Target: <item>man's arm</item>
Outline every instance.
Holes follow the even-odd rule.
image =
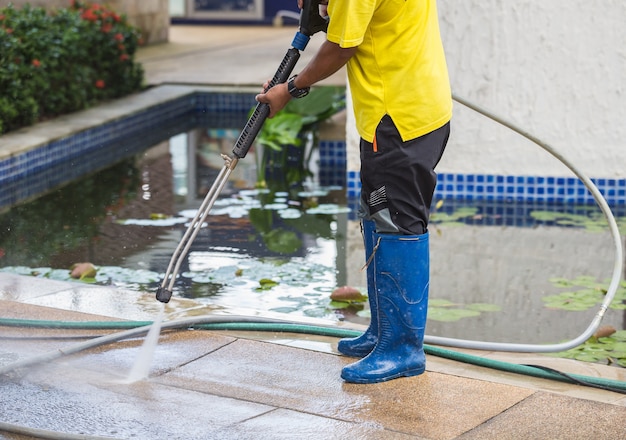
[[[309,87],[330,76],[343,67],[354,54],[358,47],[346,48],[342,48],[337,44],[326,40],[323,42],[318,51],[311,60],[298,75],[294,82],[297,88],[304,88]],[[270,104],[270,112],[269,117],[271,118],[287,104],[291,98],[287,89],[287,85],[285,83],[276,85],[266,92],[255,96],[258,102]]]

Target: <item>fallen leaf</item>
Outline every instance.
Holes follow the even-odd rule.
[[[70,269],[71,271],[70,276],[76,279],[93,278],[97,274],[97,270],[95,266],[91,263],[87,262],[83,262],[81,263],[77,263],[73,265]]]
[[[335,301],[350,302],[363,302],[368,298],[362,294],[360,290],[353,287],[347,286],[343,286],[338,288],[337,288],[332,292],[330,296],[331,300]]]

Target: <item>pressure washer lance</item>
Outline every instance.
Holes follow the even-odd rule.
[[[229,177],[240,159],[245,157],[268,116],[270,111],[269,105],[264,103],[258,103],[253,113],[248,120],[237,140],[230,156],[224,154],[220,155],[224,161],[224,165],[204,199],[173,254],[162,282],[156,293],[156,299],[161,302],[166,303],[170,301],[179,269],[192,244]],[[320,31],[326,31],[328,23],[326,18],[321,17],[319,13],[319,0],[304,0],[302,9],[300,13],[299,28],[292,42],[292,46],[287,52],[275,74],[269,84],[268,89],[277,84],[286,82],[290,76],[300,56],[300,51],[304,50],[309,41],[311,36]]]

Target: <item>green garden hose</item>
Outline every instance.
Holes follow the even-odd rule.
[[[152,325],[152,321],[57,321],[14,319],[0,318],[0,326],[54,329],[113,330],[122,328],[126,331],[102,336],[61,349],[56,350],[0,367],[0,375],[22,368],[53,360],[60,357],[77,353],[85,350],[147,333]],[[203,316],[163,322],[162,329],[192,329],[285,332],[342,338],[359,336],[361,332],[357,330],[307,324],[268,318],[227,315],[223,316]],[[563,373],[549,368],[533,365],[523,365],[490,359],[426,344],[423,349],[431,355],[478,366],[540,378],[588,386],[626,394],[626,382],[602,378]]]

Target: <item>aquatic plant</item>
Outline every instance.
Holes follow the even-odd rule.
[[[257,144],[263,146],[262,153],[257,156],[257,178],[256,187],[261,188],[271,187],[276,190],[283,190],[292,185],[299,185],[310,175],[309,164],[312,152],[318,147],[319,123],[331,117],[345,107],[345,88],[336,86],[321,86],[313,88],[306,98],[292,100],[274,117],[266,120],[257,138]]]
[[[595,277],[587,276],[580,276],[572,280],[557,277],[549,280],[555,287],[566,288],[569,290],[553,295],[543,297],[545,306],[552,309],[557,309],[571,311],[583,311],[588,310],[598,305],[603,301],[608,289],[608,282],[599,282]],[[610,306],[611,309],[620,310],[626,310],[626,281],[622,281]]]
[[[571,311],[585,311],[597,306],[603,301],[608,289],[608,282],[599,282],[595,277],[587,276],[580,276],[572,280],[561,278],[554,278],[550,280],[555,286],[568,289],[567,291],[547,296],[543,298],[546,307],[556,309]],[[575,348],[556,354],[556,356],[590,362],[613,364],[626,368],[626,330],[621,330],[607,336],[596,334],[583,344]],[[626,281],[622,281],[609,308],[617,310],[626,310]]]
[[[463,304],[443,299],[434,298],[429,300],[428,311],[428,319],[433,321],[444,322],[456,322],[468,318],[472,318],[480,316],[484,313],[498,312],[502,309],[499,305],[483,303]],[[368,298],[364,296],[351,301],[346,301],[330,300],[329,307],[336,310],[349,309],[357,309],[357,315],[364,318],[371,318],[369,308],[363,308],[363,302]]]
[[[429,300],[428,317],[429,320],[444,322],[454,322],[466,318],[476,317],[484,313],[496,312],[501,310],[500,306],[493,304],[480,303],[466,304],[455,303],[445,299],[433,298]]]
[[[441,231],[438,227],[438,225],[453,226],[461,226],[465,224],[464,221],[475,217],[478,215],[478,207],[463,207],[455,209],[452,213],[448,213],[441,210],[444,205],[444,200],[438,200],[432,210],[430,215],[429,226],[436,231],[438,235],[441,235]]]
[[[626,330],[619,330],[609,336],[600,337],[594,336],[583,344],[575,348],[555,354],[554,356],[564,358],[573,359],[586,362],[601,363],[609,365],[618,366],[626,368]]]
[[[563,212],[538,210],[530,213],[532,218],[539,222],[561,226],[570,227],[576,227],[583,228],[591,232],[600,232],[608,230],[608,224],[602,212],[595,210],[586,215]],[[621,234],[626,234],[626,218],[619,217],[615,219]]]

